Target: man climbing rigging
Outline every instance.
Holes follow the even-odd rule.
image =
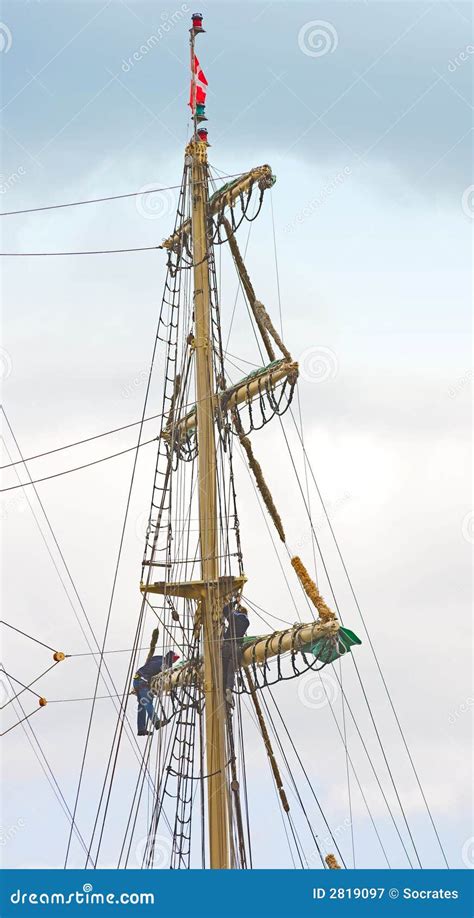
[[[152,678],[164,670],[168,669],[179,659],[179,655],[170,650],[164,656],[158,655],[149,657],[146,662],[135,674],[133,680],[133,688],[136,695],[138,704],[137,717],[137,732],[139,736],[149,735],[147,728],[147,717],[156,729],[166,725],[170,719],[160,719],[155,713],[153,699],[150,689],[150,682]]]
[[[241,650],[244,636],[249,626],[249,620],[247,610],[239,603],[234,601],[224,606],[223,613],[227,623],[223,636],[222,654],[223,670],[223,685],[226,702],[231,706],[233,702],[232,694],[234,685],[235,672],[239,665]]]

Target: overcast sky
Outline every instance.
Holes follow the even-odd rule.
[[[198,54],[210,84],[207,107],[211,165],[231,174],[268,161],[278,179],[252,229],[246,261],[258,296],[279,322],[272,217],[273,207],[285,343],[301,366],[300,391],[306,446],[452,867],[473,865],[470,822],[471,652],[470,610],[473,504],[470,488],[471,288],[470,268],[473,209],[471,76],[474,47],[467,2],[333,2],[207,3]],[[133,0],[38,2],[4,2],[1,15],[2,117],[1,211],[7,211],[179,184],[188,132],[188,32],[191,7]],[[164,275],[163,253],[145,252],[120,256],[2,259],[2,350],[3,402],[21,447],[27,456],[139,419]],[[39,492],[97,635],[104,627],[132,462],[131,454],[40,485]],[[86,651],[77,599],[68,601],[33,516],[44,526],[40,508],[17,491],[0,495],[3,527],[3,618],[66,653]],[[175,191],[164,191],[154,200],[139,198],[2,219],[2,252],[101,249],[157,245],[174,225]],[[19,726],[3,740],[2,857],[6,866],[62,866],[68,825]],[[339,842],[349,864],[351,853],[344,751],[328,705],[311,705],[311,689],[279,686],[278,699],[333,828],[341,826]],[[237,484],[249,597],[290,623],[297,617],[245,470],[237,462]],[[154,465],[153,446],[140,453],[109,639],[108,649],[130,648],[139,609],[138,580]],[[365,638],[356,654],[425,867],[444,866]],[[89,712],[88,703],[50,704],[31,721],[68,803],[72,806]],[[268,770],[259,739],[248,720],[247,747],[256,866],[291,866],[282,827],[268,784]],[[289,537],[311,567],[310,530],[277,422],[253,438]],[[101,701],[97,710],[78,823],[86,836],[93,817],[115,720],[111,701]],[[348,723],[348,747],[394,867],[407,865],[352,722]],[[89,657],[66,661],[37,684],[50,700],[91,696],[96,671]],[[31,473],[39,478],[134,444],[133,431],[31,463]],[[49,652],[10,632],[3,633],[4,668],[25,683],[48,667]],[[312,487],[313,517],[347,625],[366,638]],[[352,777],[354,835],[358,867],[385,866],[356,782]],[[344,685],[390,801],[394,796],[353,670],[346,665]],[[124,827],[118,803],[133,791],[137,765],[127,746],[117,778],[118,795],[104,850],[105,864],[117,861],[114,834]],[[244,359],[256,359],[240,298],[228,350]],[[228,329],[237,286],[229,264],[223,260],[222,315]],[[118,686],[124,681],[127,654],[107,658]],[[17,456],[10,433],[4,429],[2,464]],[[328,674],[337,716],[341,720],[340,692]],[[289,417],[284,423],[301,467],[294,428]],[[160,362],[150,413],[159,411]],[[16,720],[10,704],[1,723],[3,731]],[[83,866],[79,848],[74,846],[71,866]],[[22,696],[27,712],[37,703],[27,692]],[[4,487],[16,483],[14,471],[7,472]],[[320,587],[327,594],[327,582],[319,565]],[[264,626],[253,619],[253,634]]]

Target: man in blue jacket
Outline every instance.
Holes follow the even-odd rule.
[[[168,720],[160,720],[155,713],[153,696],[150,690],[150,683],[152,678],[164,670],[169,669],[180,657],[172,651],[169,651],[165,656],[157,655],[152,657],[135,673],[133,681],[133,689],[137,696],[138,705],[137,718],[137,732],[139,736],[149,735],[147,728],[147,717],[156,729],[158,729],[166,724]]]
[[[235,672],[239,665],[243,640],[249,626],[249,621],[247,610],[237,602],[224,606],[223,613],[227,623],[223,636],[222,652],[223,672],[223,685],[226,702],[231,706],[233,705],[233,692]]]

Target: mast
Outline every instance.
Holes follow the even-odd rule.
[[[192,220],[194,291],[196,392],[197,414],[199,523],[201,559],[201,576],[206,592],[202,603],[204,675],[209,847],[211,869],[225,869],[229,867],[229,818],[225,766],[225,705],[223,696],[221,646],[221,611],[215,588],[219,575],[217,509],[217,479],[214,417],[215,387],[210,314],[211,304],[209,274],[207,222],[208,197],[207,140],[197,132],[196,103],[196,85],[194,44],[197,32],[202,30],[200,17],[193,17],[193,26],[190,31],[193,113],[195,134],[186,151],[192,160]]]
[[[239,438],[260,494],[282,542],[286,544],[284,528],[273,499],[240,418],[240,411],[248,405],[250,430],[255,430],[250,405],[259,404],[263,424],[290,404],[298,376],[298,366],[275,329],[263,304],[257,299],[234,237],[236,226],[233,209],[239,205],[245,218],[253,190],[258,193],[257,214],[260,209],[265,191],[276,181],[269,165],[256,167],[225,184],[209,198],[207,146],[207,131],[200,126],[205,119],[206,80],[195,55],[195,38],[202,30],[202,15],[193,13],[190,32],[192,137],[185,150],[186,177],[190,175],[191,216],[183,206],[178,210],[183,220],[161,247],[176,255],[176,271],[184,252],[185,268],[193,269],[193,334],[187,336],[187,362],[194,351],[196,404],[183,413],[189,401],[175,411],[175,401],[161,436],[167,447],[169,463],[174,456],[197,462],[197,483],[201,580],[167,578],[163,581],[141,583],[141,592],[190,601],[193,605],[191,627],[194,643],[190,658],[178,667],[168,669],[151,679],[151,692],[161,697],[171,692],[182,699],[184,711],[189,707],[189,687],[197,697],[203,691],[205,703],[198,716],[204,714],[206,751],[205,776],[207,789],[209,863],[212,870],[247,866],[241,815],[231,709],[224,700],[222,655],[223,605],[232,596],[239,599],[246,581],[238,539],[239,573],[232,574],[227,563],[222,575],[221,553],[226,547],[219,544],[220,464],[218,472],[216,417],[226,418],[227,429]],[[257,327],[264,341],[270,363],[227,387],[218,385],[214,357],[213,268],[213,239],[229,243]],[[306,670],[314,667],[305,657],[306,652],[326,663],[338,658],[360,640],[350,632],[340,637],[340,625],[299,557],[289,551],[292,565],[303,590],[319,615],[316,621],[247,640],[235,663],[247,677],[261,725],[265,720],[255,692],[263,686],[258,681],[259,668],[266,675],[267,659],[292,653],[294,676],[301,673],[295,669],[294,656],[301,651]],[[277,767],[266,726],[261,731],[274,773]],[[234,848],[233,827],[239,836],[239,849]],[[227,229],[227,239],[220,238],[220,227]],[[289,814],[288,799],[284,797],[284,811]],[[223,215],[226,208],[231,214],[230,221]],[[179,621],[179,614],[172,609],[173,619]]]

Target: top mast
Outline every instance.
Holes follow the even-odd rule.
[[[209,841],[210,866],[214,869],[230,868],[229,847],[230,836],[225,764],[225,705],[223,696],[221,646],[221,622],[222,612],[218,590],[219,579],[216,452],[214,418],[215,387],[210,314],[211,304],[209,274],[207,221],[208,203],[207,131],[198,129],[198,123],[204,119],[204,106],[198,95],[195,44],[196,35],[203,32],[201,14],[193,14],[190,33],[191,73],[191,106],[194,124],[194,133],[185,153],[191,160],[192,194],[192,232],[193,248],[196,388],[197,416],[199,518],[201,561],[201,573],[205,594],[201,607],[204,644],[204,677]]]

